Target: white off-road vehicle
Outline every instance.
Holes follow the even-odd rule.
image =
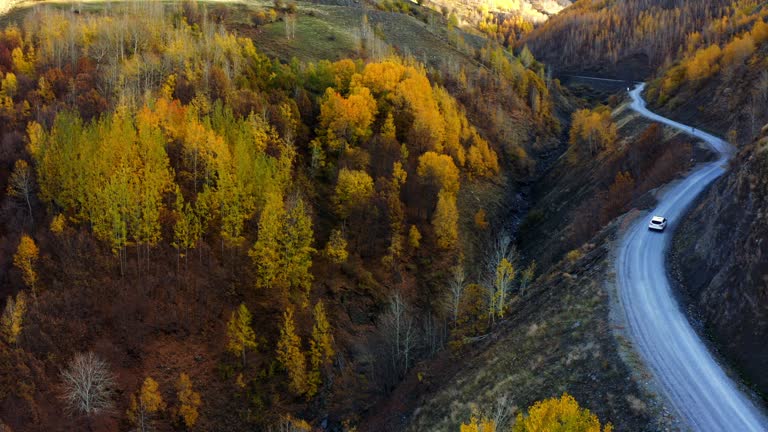
[[[653,216],[649,224],[649,230],[662,231],[666,228],[667,224],[667,219],[661,216]]]

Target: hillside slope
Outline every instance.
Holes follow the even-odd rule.
[[[518,42],[518,47],[528,45],[534,55],[555,68],[557,72],[568,71],[585,72],[640,81],[652,73],[656,68],[675,56],[680,48],[685,46],[689,33],[696,31],[708,34],[714,31],[712,25],[719,17],[732,14],[731,0],[689,0],[672,2],[664,0],[580,0],[549,20]],[[742,8],[736,2],[734,8]]]
[[[293,423],[352,427],[398,385],[416,362],[438,355],[454,332],[462,332],[446,302],[446,281],[454,268],[463,265],[473,278],[491,234],[514,223],[511,216],[525,210],[516,194],[518,183],[532,178],[539,156],[557,145],[560,131],[555,104],[559,88],[546,81],[541,63],[527,63],[481,38],[449,30],[406,14],[333,4],[253,2],[228,5],[188,1],[54,4],[15,10],[4,19],[0,39],[0,365],[0,412],[0,430],[127,430],[150,413],[152,426],[161,432],[180,428],[181,421],[205,430],[262,430]],[[86,410],[61,396],[69,371],[94,358],[113,383],[103,386],[110,410]],[[135,400],[162,397],[169,409],[148,413]],[[408,315],[407,345],[397,321]]]
[[[632,372],[621,357],[621,348],[614,336],[609,314],[609,295],[603,282],[611,270],[610,250],[618,225],[614,224],[593,239],[593,243],[583,249],[583,257],[574,261],[564,260],[540,278],[532,289],[510,309],[509,318],[485,340],[455,356],[473,360],[459,363],[446,374],[434,373],[429,368],[422,371],[427,394],[414,412],[407,430],[423,432],[454,431],[474,413],[493,413],[499,403],[505,404],[516,412],[537,400],[568,392],[603,420],[612,422],[617,430],[647,431],[658,430],[654,422],[661,409],[653,400],[632,378]],[[401,430],[393,427],[390,431]]]
[[[768,297],[765,290],[768,269],[765,265],[765,246],[768,236],[765,229],[766,187],[765,130],[762,126],[768,121],[768,77],[765,60],[768,50],[768,9],[757,6],[726,30],[719,41],[699,41],[681,54],[678,60],[660,73],[648,93],[649,100],[654,101],[657,109],[675,118],[722,135],[739,147],[739,154],[731,161],[729,172],[716,182],[691,211],[675,238],[671,256],[682,297],[694,319],[700,322],[703,331],[720,351],[753,386],[765,396],[768,392],[768,383],[764,371],[768,356],[764,342],[768,332]]]
[[[362,424],[364,432],[377,430],[374,425],[388,425],[386,430],[441,431],[454,430],[472,414],[491,416],[502,405],[514,413],[536,400],[568,391],[603,420],[612,422],[620,430],[652,431],[665,428],[664,409],[645,386],[647,376],[621,335],[621,325],[609,317],[613,266],[610,254],[618,231],[624,226],[623,218],[613,219],[623,212],[652,205],[656,201],[648,191],[662,184],[690,166],[692,159],[706,159],[710,154],[689,144],[685,137],[649,122],[628,109],[624,104],[612,111],[621,139],[609,150],[593,158],[575,164],[567,153],[556,161],[533,188],[531,212],[520,228],[518,243],[521,258],[535,261],[545,270],[532,287],[522,294],[516,293],[511,307],[503,320],[487,334],[480,335],[462,349],[447,353],[417,366],[404,385],[375,410],[374,421]],[[627,172],[644,180],[621,194],[621,204],[605,205],[618,198],[605,199],[618,172]],[[660,148],[677,149],[681,152],[659,152]],[[647,171],[649,166],[664,168]],[[649,151],[649,144],[659,147]]]
[[[768,8],[761,7],[733,22],[716,40],[697,39],[667,68],[659,71],[648,90],[647,99],[657,109],[693,124],[714,130],[724,135],[736,145],[751,143],[763,124],[768,120],[768,31]]]
[[[700,199],[685,219],[675,237],[671,254],[674,272],[684,297],[691,305],[689,311],[703,326],[702,330],[709,335],[717,346],[749,383],[764,396],[768,398],[768,377],[765,373],[765,366],[768,362],[768,349],[765,342],[768,338],[768,240],[768,161],[765,156],[768,145],[768,129],[764,129],[762,138],[754,143],[743,147],[731,166],[731,171]]]

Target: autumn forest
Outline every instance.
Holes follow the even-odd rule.
[[[757,65],[768,36],[767,13],[749,2],[683,1],[675,9],[646,0],[620,7],[609,1],[558,2],[557,16],[519,1],[489,6],[469,2],[341,1],[148,1],[23,3],[0,17],[0,431],[392,431],[453,430],[467,432],[571,430],[584,431],[649,430],[667,426],[611,329],[610,294],[599,287],[625,213],[654,204],[654,191],[712,155],[695,140],[629,113],[624,83],[609,91],[560,81],[562,71],[614,72],[624,58],[637,69],[626,73],[649,77],[648,101],[673,114],[685,98],[718,77],[761,77],[749,96],[754,105],[734,125],[732,138],[747,142],[760,128],[768,79]]]
[[[16,372],[3,375],[2,393],[12,430],[27,430],[25,425],[51,425],[51,409],[69,412],[67,427],[103,428],[108,421],[142,430],[163,426],[237,429],[251,425],[304,424],[294,417],[312,418],[329,409],[350,413],[356,404],[347,390],[388,392],[416,362],[482,331],[504,312],[512,279],[533,280],[535,267],[516,269],[505,242],[486,287],[477,286],[473,304],[461,296],[465,279],[486,277],[464,268],[464,260],[485,261],[487,257],[464,255],[461,242],[488,229],[492,215],[481,205],[459,205],[465,182],[484,189],[503,182],[501,164],[515,163],[517,177],[531,170],[525,147],[488,144],[503,131],[476,127],[459,98],[478,88],[496,88],[509,97],[498,108],[519,111],[541,130],[557,125],[541,74],[500,51],[487,59],[497,72],[489,75],[485,66],[445,73],[396,54],[331,61],[284,63],[261,54],[255,41],[233,34],[206,6],[187,1],[170,7],[158,2],[134,2],[96,13],[38,7],[3,29],[1,38],[3,158],[13,166],[6,176],[2,264],[4,293],[2,365]],[[344,364],[341,351],[353,341],[369,348],[366,383]],[[104,381],[93,396],[76,395],[86,372]],[[173,357],[175,376],[151,372],[169,357]],[[438,286],[444,273],[456,279],[457,293]],[[344,303],[351,302],[363,316],[345,316]],[[279,4],[271,12],[291,16]]]

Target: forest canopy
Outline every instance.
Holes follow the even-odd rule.
[[[373,400],[403,379],[418,359],[434,355],[452,339],[455,347],[489,328],[485,292],[504,290],[502,301],[491,301],[500,317],[510,301],[512,273],[505,273],[504,286],[476,287],[476,297],[463,297],[464,279],[449,309],[446,292],[435,293],[464,261],[485,259],[464,251],[467,244],[484,241],[494,221],[493,209],[463,198],[468,187],[490,194],[534,173],[533,142],[542,150],[556,141],[559,125],[543,69],[527,52],[524,61],[490,42],[466,65],[438,70],[405,55],[360,56],[332,61],[283,61],[265,56],[258,43],[226,26],[221,11],[186,2],[129,2],[94,12],[35,6],[0,31],[0,130],[4,147],[0,161],[10,169],[0,177],[5,195],[0,247],[15,258],[1,261],[5,286],[0,363],[18,371],[12,380],[0,379],[0,393],[19,404],[18,422],[47,423],[38,416],[42,405],[72,410],[71,427],[96,420],[108,408],[122,414],[118,422],[146,431],[155,423],[205,427],[219,423],[241,428],[280,424],[306,425],[292,415],[315,416],[296,408],[304,403],[332,405],[347,414],[359,409],[343,386],[352,385]],[[89,373],[98,377],[87,397],[77,393],[78,378]],[[292,6],[276,3],[269,15],[291,23]],[[65,398],[33,390],[49,383],[65,383]],[[160,355],[175,359],[173,372],[159,372]],[[360,368],[342,366],[354,356]],[[512,261],[509,241],[501,253]]]

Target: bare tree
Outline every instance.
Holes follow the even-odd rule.
[[[536,268],[536,262],[534,259],[529,265],[522,273],[521,276],[520,291],[520,295],[523,296],[526,288],[533,280],[535,276]]]
[[[405,316],[402,341],[402,350],[401,348],[403,365],[402,374],[404,375],[409,369],[414,356],[414,352],[417,346],[418,334],[412,318],[409,314]]]
[[[489,246],[490,253],[486,256],[484,264],[485,267],[484,282],[492,284],[496,276],[496,271],[502,260],[506,258],[509,262],[513,263],[515,259],[516,253],[514,246],[510,245],[512,240],[510,236],[506,231],[502,231],[495,237],[491,239],[491,243]]]
[[[490,414],[489,418],[493,420],[494,425],[496,425],[496,430],[508,430],[509,426],[508,425],[512,417],[513,412],[511,400],[507,394],[502,394],[497,399]]]
[[[76,354],[65,369],[61,371],[62,387],[62,398],[71,412],[89,415],[94,415],[111,408],[113,403],[111,398],[115,387],[115,380],[107,363],[92,352]]]
[[[750,139],[758,130],[758,123],[764,114],[766,103],[768,103],[768,71],[762,71],[760,77],[755,81],[751,97],[749,103],[748,112],[750,119]]]
[[[758,100],[764,104],[768,101],[768,71],[764,70],[758,79],[755,84],[755,92],[759,98]]]
[[[289,40],[295,39],[296,21],[297,19],[296,14],[292,14],[286,13],[283,17],[284,25],[285,23],[286,38]]]
[[[282,417],[279,421],[274,427],[270,427],[269,430],[271,432],[304,432],[310,430],[310,426],[303,420],[294,418],[290,416],[291,415]]]
[[[499,310],[503,305],[498,304],[499,300],[503,301],[503,295],[509,287],[509,281],[505,280],[499,280],[498,275],[498,271],[501,264],[505,260],[512,264],[515,264],[517,252],[512,244],[511,246],[511,237],[507,232],[501,231],[497,236],[491,239],[491,243],[489,248],[490,252],[485,259],[482,277],[482,282],[486,290],[489,309],[489,322],[494,320],[495,311]]]
[[[33,221],[31,201],[34,188],[34,179],[29,165],[24,159],[20,159],[15,162],[14,169],[9,179],[7,190],[9,195],[25,201],[28,211],[30,221]]]
[[[407,305],[399,292],[395,292],[390,299],[389,307],[383,315],[380,322],[380,330],[390,349],[390,360],[394,369],[400,377],[409,369],[417,345],[418,337],[417,330],[413,318]]]
[[[455,327],[457,321],[461,300],[466,282],[466,276],[462,265],[458,265],[453,268],[451,279],[449,280],[450,306],[454,324]]]

